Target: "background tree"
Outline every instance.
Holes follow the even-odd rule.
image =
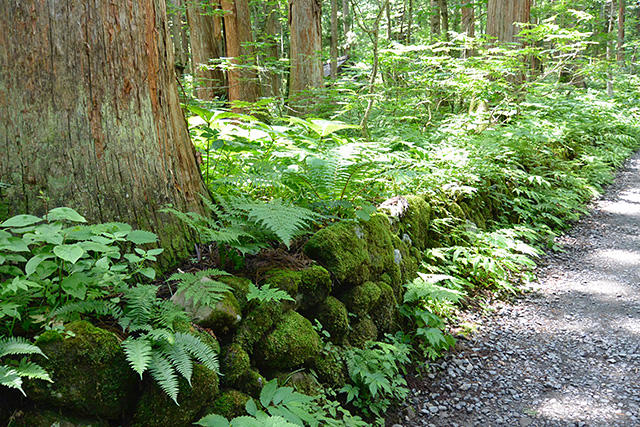
[[[496,39],[501,42],[516,42],[519,28],[515,23],[529,23],[532,0],[489,0],[487,7],[487,25],[486,34]]]
[[[121,221],[159,234],[162,245],[171,259],[187,250],[188,235],[183,224],[171,215],[158,212],[158,208],[169,203],[182,210],[202,211],[200,195],[206,193],[180,107],[174,69],[173,45],[169,40],[165,0],[142,0],[130,3],[46,0],[48,1],[0,2],[0,64],[0,142],[0,177],[9,187],[4,190],[0,203],[8,214],[28,213],[42,215],[47,207],[67,206],[80,210],[91,222]]]

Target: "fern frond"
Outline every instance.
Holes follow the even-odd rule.
[[[25,357],[21,359],[18,366],[14,368],[19,376],[34,379],[38,379],[50,382],[53,382],[48,372],[38,364],[31,362]]]
[[[159,352],[153,352],[151,361],[149,365],[149,369],[151,376],[168,396],[179,406],[177,399],[179,388],[177,376],[174,368],[172,364],[166,356]]]
[[[111,316],[117,319],[121,317],[123,313],[121,308],[112,302],[104,300],[86,300],[66,304],[56,309],[51,312],[51,317],[63,321],[71,321],[74,314],[84,314],[93,313],[99,316]]]
[[[220,372],[217,356],[213,349],[196,336],[184,333],[175,333],[175,344],[181,346],[197,360],[209,369],[219,374]]]
[[[168,280],[176,280],[180,281],[176,293],[184,293],[185,299],[193,299],[194,304],[201,303],[208,306],[212,306],[216,303],[224,298],[225,293],[231,290],[229,286],[223,283],[209,278],[224,275],[230,275],[223,271],[215,269],[206,269],[208,270],[199,271],[195,273],[177,273],[172,275]]]
[[[124,298],[127,303],[127,311],[126,316],[131,319],[133,324],[146,324],[150,323],[150,318],[156,303],[156,299],[157,287],[153,285],[139,285],[138,285],[125,291]]]
[[[28,354],[38,354],[44,356],[46,359],[46,355],[42,352],[40,348],[31,343],[27,339],[20,337],[0,337],[0,358],[7,355]]]
[[[24,396],[25,394],[22,388],[22,378],[19,374],[16,369],[5,365],[0,365],[0,385],[11,388],[15,388],[21,391]]]
[[[193,362],[190,355],[184,346],[177,339],[174,345],[165,344],[160,347],[160,351],[165,355],[177,371],[179,373],[185,378],[191,387],[191,379],[193,371]]]
[[[149,331],[146,337],[151,339],[155,342],[165,343],[172,346],[175,342],[175,338],[174,334],[171,330],[163,328],[154,328]]]
[[[247,300],[257,299],[261,302],[275,302],[283,300],[296,301],[285,291],[277,288],[273,288],[268,284],[263,285],[259,288],[253,284],[249,284],[249,291],[247,295]]]
[[[130,337],[121,343],[124,350],[126,360],[128,361],[132,369],[139,374],[141,379],[143,374],[149,367],[152,361],[152,357],[153,351],[151,342],[147,339],[143,337],[135,339]]]
[[[180,321],[187,322],[191,320],[184,310],[169,300],[161,300],[156,303],[155,309],[150,316],[150,322],[158,327],[164,328],[172,330],[175,324]]]

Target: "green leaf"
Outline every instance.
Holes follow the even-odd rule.
[[[48,221],[65,220],[73,222],[77,222],[86,223],[87,221],[84,217],[74,210],[70,208],[66,207],[59,207],[53,209],[48,212],[47,217]]]
[[[194,424],[206,427],[229,427],[230,425],[229,421],[221,415],[215,414],[209,414],[198,421]]]
[[[260,402],[263,407],[267,407],[271,403],[274,396],[278,388],[278,384],[276,379],[273,379],[266,384],[263,388],[260,394]]]
[[[127,236],[127,240],[132,242],[135,244],[142,244],[155,243],[158,239],[156,234],[148,231],[142,230],[132,230]]]
[[[22,378],[15,369],[4,365],[0,365],[0,385],[3,386],[20,390],[25,397],[26,395],[22,389]]]
[[[0,250],[4,250],[14,252],[29,252],[30,250],[26,242],[22,238],[16,237],[11,237],[3,241],[0,240]]]
[[[63,244],[63,245],[54,246],[53,251],[55,255],[64,260],[70,262],[74,264],[80,259],[85,252],[80,245],[76,244],[70,245]]]
[[[253,416],[255,416],[258,411],[257,406],[254,400],[252,399],[250,399],[246,402],[245,407],[247,413]]]
[[[66,277],[62,281],[61,286],[63,291],[68,294],[80,300],[84,300],[86,295],[87,289],[86,283],[89,283],[89,278],[85,274],[81,273],[75,273],[71,275]]]
[[[151,343],[147,340],[143,338],[134,339],[130,337],[121,343],[123,348],[124,348],[125,356],[134,371],[138,373],[141,379],[143,374],[147,369],[152,359],[152,350]]]
[[[152,280],[154,279],[156,275],[156,271],[151,267],[147,267],[140,270],[139,269],[139,273]]]
[[[39,265],[45,260],[50,258],[54,258],[54,255],[50,253],[43,253],[34,256],[29,260],[25,266],[25,274],[28,276],[32,275],[36,270]]]
[[[12,228],[17,227],[22,227],[32,225],[41,221],[43,219],[35,216],[23,214],[24,215],[17,215],[8,219],[0,224],[0,227]]]

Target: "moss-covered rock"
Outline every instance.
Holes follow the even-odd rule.
[[[390,333],[394,332],[398,329],[396,320],[398,304],[395,295],[394,289],[385,283],[381,282],[376,283],[381,292],[381,296],[376,304],[370,313],[370,317],[371,317],[378,330],[378,333]]]
[[[250,368],[250,359],[248,354],[244,348],[237,343],[232,343],[222,349],[219,360],[220,360],[220,371],[222,375],[222,384],[230,387],[235,385],[238,381]]]
[[[262,303],[257,302],[248,305],[248,311],[244,318],[238,327],[234,336],[233,341],[242,346],[251,356],[257,343],[263,338],[265,334],[272,330],[275,325],[280,322],[285,312],[285,308],[281,302],[266,302]]]
[[[252,369],[248,369],[236,382],[236,386],[238,390],[251,396],[255,398],[259,398],[260,393],[267,381],[265,379],[258,371]]]
[[[274,330],[267,335],[261,343],[259,352],[260,363],[267,368],[277,370],[294,370],[317,356],[320,350],[320,338],[312,326],[310,321],[295,311],[289,311],[284,316],[277,324]]]
[[[109,427],[109,423],[104,420],[76,417],[68,415],[62,414],[58,411],[54,411],[37,407],[33,407],[21,411],[12,418],[10,425],[13,427],[99,427]]]
[[[320,304],[315,309],[312,317],[318,320],[322,326],[330,335],[329,339],[335,343],[341,343],[349,329],[349,325],[348,312],[346,306],[339,300],[333,296],[329,296]]]
[[[175,304],[183,308],[194,322],[203,327],[211,329],[217,333],[223,335],[229,333],[241,320],[241,310],[240,305],[232,292],[226,292],[223,298],[212,307],[199,303],[194,303],[192,298],[185,298],[184,291],[174,295],[171,299]]]
[[[201,415],[205,415],[213,413],[221,415],[228,419],[230,419],[241,416],[246,415],[245,405],[251,398],[250,396],[237,390],[232,389],[223,391],[214,401],[214,402],[205,409]]]
[[[232,292],[236,299],[239,303],[242,310],[247,304],[247,296],[249,289],[249,285],[251,284],[251,280],[245,278],[233,276],[221,276],[216,279],[221,282],[226,284],[232,288]]]
[[[77,414],[97,416],[106,419],[119,419],[135,401],[137,385],[137,376],[126,362],[119,338],[111,332],[96,327],[85,321],[79,321],[67,324],[65,329],[74,336],[66,336],[54,331],[48,331],[42,334],[36,342],[48,358],[37,361],[52,376],[53,383],[37,380],[26,381],[26,390],[29,397],[36,401],[45,402],[53,406],[67,409]]]
[[[296,391],[309,396],[315,396],[322,393],[323,389],[314,376],[308,373],[298,371],[294,372],[275,373],[274,377],[278,380],[278,386],[286,386],[293,387]]]
[[[364,348],[367,341],[376,341],[378,336],[378,331],[376,326],[372,319],[368,316],[365,317],[360,319],[352,325],[352,329],[348,335],[347,339],[350,345],[360,348]]]
[[[265,273],[265,278],[264,283],[277,287],[287,292],[290,296],[296,300],[296,308],[300,311],[306,311],[326,298],[331,291],[332,284],[329,272],[322,267],[317,265],[298,271],[277,268]]]
[[[340,296],[339,298],[345,305],[348,311],[359,317],[364,317],[375,305],[378,301],[382,293],[379,287],[373,282],[370,281],[350,289]]]
[[[318,357],[314,359],[314,369],[321,384],[325,384],[334,389],[339,389],[345,385],[348,377],[347,368],[340,354],[341,350],[340,347],[335,347],[330,351],[324,351],[320,353]]]
[[[180,377],[179,384],[178,406],[167,395],[155,381],[148,381],[137,405],[130,426],[135,427],[186,427],[191,426],[206,405],[214,400],[218,394],[219,381],[216,373],[201,365],[194,365],[190,387],[184,378]]]
[[[369,221],[356,224],[348,222],[341,222],[319,230],[307,243],[304,249],[306,254],[330,271],[341,285],[348,287],[356,286],[370,280],[374,280],[381,274],[394,269],[394,250],[391,240],[393,234],[387,216],[380,214],[374,214]]]

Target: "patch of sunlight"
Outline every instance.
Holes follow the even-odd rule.
[[[619,282],[610,280],[596,280],[585,283],[580,289],[583,291],[589,292],[594,294],[605,295],[610,296],[614,298],[621,294],[625,294],[629,291],[629,287]]]
[[[629,191],[623,193],[620,197],[622,200],[616,202],[606,203],[602,203],[601,209],[606,212],[623,215],[636,216],[640,216],[640,193]]]
[[[545,399],[536,410],[536,413],[545,417],[557,420],[557,419],[571,421],[587,418],[598,420],[600,422],[617,418],[625,414],[612,402],[610,402],[606,399],[599,399],[589,396],[583,396],[567,395],[567,396]]]
[[[634,251],[614,249],[605,249],[596,251],[591,255],[596,258],[603,257],[622,265],[629,266],[640,265],[640,253]]]
[[[640,319],[636,318],[626,318],[628,319],[623,319],[617,320],[619,327],[633,334],[640,335]]]

